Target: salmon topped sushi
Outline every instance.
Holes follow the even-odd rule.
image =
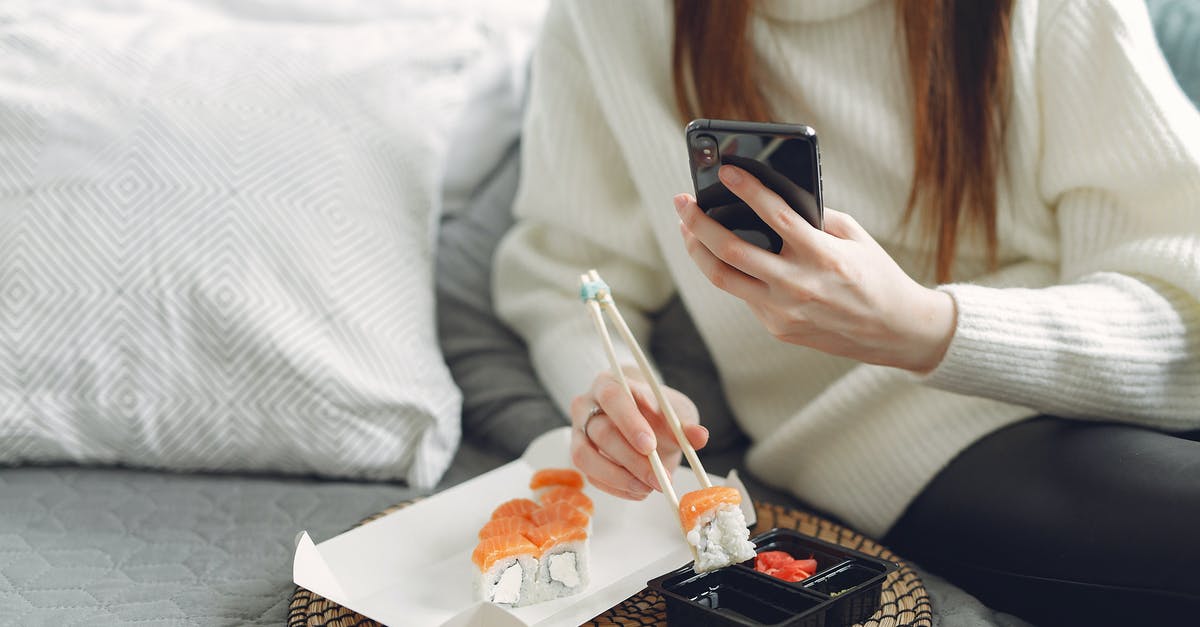
[[[559,502],[565,502],[585,512],[590,516],[594,511],[594,505],[591,499],[580,490],[563,486],[549,489],[541,495],[540,501],[543,506]]]
[[[535,580],[538,564],[539,548],[525,536],[511,534],[493,536],[482,539],[472,553],[472,560],[477,569],[476,586],[476,597],[483,601],[514,606],[519,606],[537,602],[539,596],[534,593]]]
[[[560,487],[566,487],[581,490],[584,484],[583,477],[577,470],[566,468],[547,468],[535,472],[530,481],[529,487],[536,495],[540,495],[547,490]]]
[[[714,486],[685,494],[680,500],[680,519],[689,544],[694,548],[696,555],[694,570],[698,573],[710,571],[754,558],[756,553],[754,544],[749,541],[749,530],[740,506],[741,494],[732,487]]]
[[[489,519],[478,532],[479,541],[471,556],[476,569],[475,585],[476,597],[483,601],[515,607],[576,594],[588,586],[588,542],[594,505],[589,497],[582,493],[583,478],[576,470],[552,467],[534,473],[530,485],[542,503],[526,498],[515,498],[504,502],[494,509]]]
[[[524,498],[518,498],[504,502],[493,511],[491,518],[494,519],[502,517],[517,516],[529,518],[532,513],[540,509],[540,506],[532,500]]]

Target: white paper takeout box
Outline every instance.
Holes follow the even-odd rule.
[[[490,627],[581,624],[643,589],[646,581],[692,560],[680,530],[677,515],[662,494],[654,493],[640,503],[615,498],[587,486],[584,491],[596,502],[591,541],[591,583],[580,594],[530,606],[509,609],[473,600],[474,565],[469,558],[477,542],[477,533],[497,505],[511,498],[533,498],[527,485],[533,473],[540,468],[569,467],[569,429],[564,427],[537,438],[519,459],[469,481],[316,545],[305,531],[299,534],[292,575],[296,584],[386,625],[486,625]],[[679,468],[672,477],[679,495],[698,488],[696,479],[689,469]],[[725,482],[715,477],[713,483],[736,486],[741,492],[748,524],[755,522],[753,505],[734,472]]]

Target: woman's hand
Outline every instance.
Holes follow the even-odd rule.
[[[745,301],[771,334],[783,341],[866,362],[925,372],[932,370],[940,361],[954,333],[956,314],[954,302],[948,294],[927,288],[910,278],[866,231],[850,215],[825,209],[824,233],[809,224],[772,191],[745,171],[725,164],[719,171],[720,179],[781,237],[785,245],[778,256],[744,241],[701,211],[694,198],[685,194],[674,197],[687,250],[696,264],[715,286]]]
[[[647,457],[647,453],[657,449],[668,474],[680,464],[681,452],[649,385],[642,380],[640,370],[630,367],[623,369],[633,396],[629,397],[613,374],[606,372],[597,376],[588,392],[574,399],[570,408],[573,425],[571,447],[572,462],[597,488],[619,497],[642,501],[652,490],[660,488]],[[698,424],[699,417],[695,405],[683,394],[664,385],[665,394],[681,423],[686,436],[694,449],[701,449],[708,441],[708,431]],[[598,407],[600,411],[588,419],[593,407]]]

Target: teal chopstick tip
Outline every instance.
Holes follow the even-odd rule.
[[[597,300],[599,301],[606,300],[610,292],[609,288],[605,282],[600,279],[595,281],[587,281],[581,283],[580,292],[580,298],[585,303],[592,300]]]

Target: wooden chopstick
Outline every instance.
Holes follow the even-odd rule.
[[[625,342],[631,350],[639,368],[649,384],[674,436],[698,481],[702,488],[711,488],[712,484],[695,451],[683,432],[682,426],[672,405],[668,402],[662,385],[658,380],[645,355],[618,309],[609,288],[588,302],[595,303],[607,313]],[[581,280],[586,277],[584,284],[605,285],[596,270],[592,269],[585,275],[581,276]],[[616,360],[615,350],[610,350],[609,357],[613,367],[628,393],[630,391]],[[606,348],[612,349],[606,326],[601,333],[607,344]]]
[[[595,327],[601,339],[613,373],[620,383],[627,396],[637,404],[620,365],[601,310],[602,304],[606,302],[612,304],[608,311],[617,311],[607,290],[604,294],[594,294],[584,298]],[[668,500],[672,518],[677,521],[681,521],[681,514],[679,510],[679,500],[670,477],[662,463],[656,448],[647,455],[661,489]],[[597,272],[593,270],[588,274],[581,275],[581,295],[588,294],[588,286],[602,283]],[[696,547],[686,540],[688,530],[680,528],[694,561],[699,559]],[[649,380],[654,380],[653,372],[648,368],[643,354],[639,360],[639,366],[646,374]],[[616,315],[620,321],[619,325],[628,333],[628,328],[618,311]],[[630,334],[630,339],[626,340],[640,355],[640,350]],[[665,399],[658,390],[659,403],[667,407]],[[706,475],[701,484],[711,487]],[[674,420],[678,423],[677,417],[669,410]],[[692,450],[689,444],[686,449]],[[694,449],[691,457],[695,457]]]
[[[626,394],[632,399],[633,397],[626,378],[621,368],[616,356],[615,348],[609,335],[598,303],[594,300],[588,300],[587,305],[594,324],[601,338],[614,375],[618,380]],[[669,476],[665,469],[657,450],[652,450],[647,456],[663,493],[668,497],[674,517],[679,515],[679,501]]]

